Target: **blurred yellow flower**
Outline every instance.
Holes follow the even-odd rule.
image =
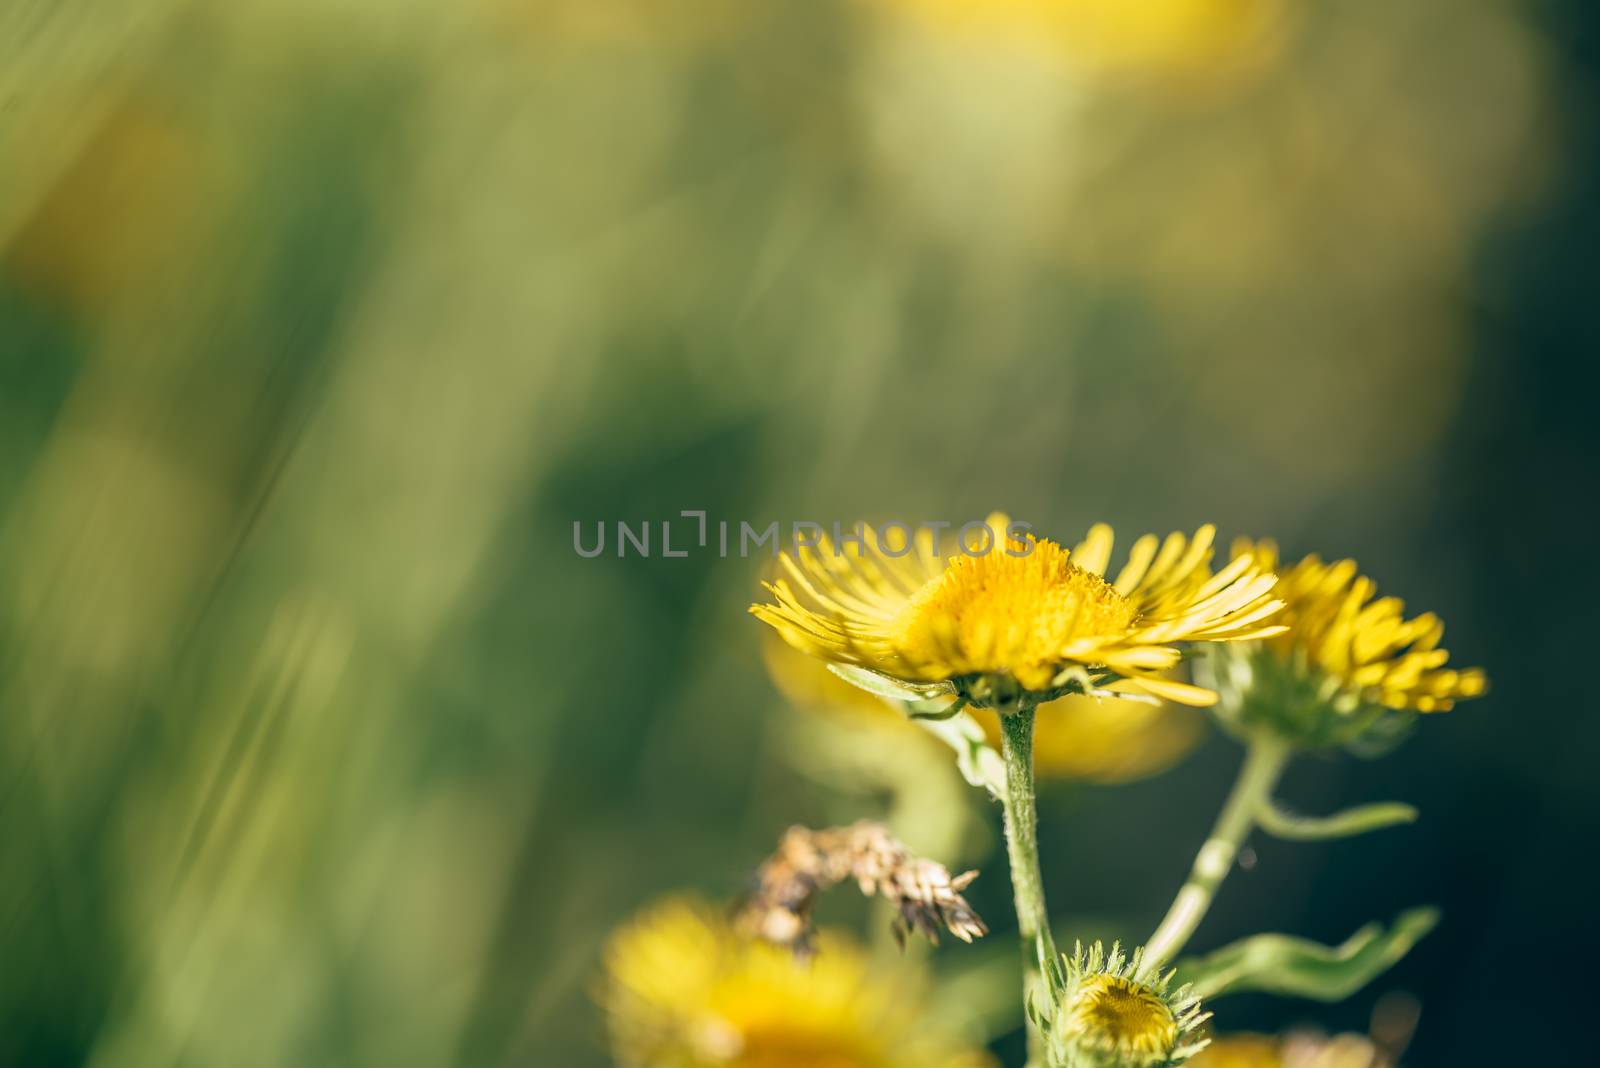
[[[1209,1046],[1189,1062],[1188,1068],[1283,1068],[1278,1039],[1274,1037],[1259,1035],[1237,1035],[1214,1040]]]
[[[1281,659],[1304,663],[1348,693],[1389,708],[1429,712],[1450,710],[1456,700],[1483,695],[1488,682],[1482,669],[1447,670],[1448,651],[1439,647],[1444,628],[1441,619],[1429,612],[1405,621],[1402,600],[1392,597],[1373,599],[1377,589],[1372,579],[1359,575],[1354,560],[1344,560],[1329,564],[1311,554],[1283,572],[1277,593],[1287,604],[1279,619],[1289,629],[1268,641],[1268,648]],[[1241,538],[1234,546],[1235,559],[1251,559],[1259,569],[1278,570],[1278,546],[1269,539],[1254,543]]]
[[[1204,527],[1191,539],[1173,533],[1163,542],[1149,534],[1136,542],[1114,584],[1103,578],[1114,541],[1110,527],[1100,523],[1072,550],[1026,533],[998,513],[989,518],[987,545],[962,546],[962,554],[941,560],[928,530],[902,547],[888,544],[868,528],[853,552],[827,541],[780,556],[785,576],[765,585],[774,602],[753,605],[751,611],[796,648],[823,659],[860,668],[908,685],[959,693],[977,705],[1003,710],[1115,682],[1118,687],[1197,706],[1214,702],[1212,692],[1162,677],[1181,658],[1177,643],[1253,639],[1279,632],[1266,621],[1281,605],[1268,595],[1276,579],[1242,557],[1214,576],[1209,569],[1214,528]]]
[[[1367,1037],[1351,1033],[1328,1037],[1318,1032],[1293,1033],[1283,1038],[1259,1035],[1236,1035],[1218,1039],[1188,1063],[1188,1068],[1386,1068],[1393,1060]]]
[[[1094,70],[1142,74],[1211,72],[1241,67],[1270,56],[1276,48],[1283,7],[1281,0],[960,0],[888,0],[893,5],[942,29],[965,34],[1000,34],[1052,47],[1080,66]]]
[[[606,984],[603,995],[614,1051],[622,1068],[992,1068],[993,1061],[981,1050],[965,1048],[928,1014],[922,995],[925,976],[905,962],[895,974],[873,974],[860,947],[839,934],[823,933],[815,957],[802,962],[786,949],[740,937],[718,911],[696,898],[673,898],[656,904],[613,935],[605,951]]]
[[[1034,757],[1037,774],[1043,778],[1060,778],[1107,784],[1127,782],[1156,775],[1170,768],[1195,748],[1206,733],[1204,717],[1182,707],[1140,699],[1071,695],[1045,703],[1037,711]],[[999,719],[988,710],[974,710],[992,744],[999,746]]]

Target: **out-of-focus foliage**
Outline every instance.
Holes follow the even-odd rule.
[[[1278,535],[1289,551],[1358,556],[1385,586],[1452,619],[1454,649],[1513,684],[1385,763],[1306,775],[1306,808],[1332,812],[1345,797],[1399,796],[1426,814],[1383,854],[1384,891],[1261,843],[1264,876],[1229,887],[1196,951],[1268,925],[1334,941],[1392,899],[1440,901],[1446,922],[1396,973],[1429,1007],[1409,1064],[1455,1063],[1477,1054],[1492,968],[1572,934],[1564,868],[1594,798],[1583,696],[1542,668],[1577,660],[1571,509],[1593,467],[1592,381],[1563,359],[1594,333],[1586,294],[1570,292],[1592,177],[1573,137],[1592,56],[1542,13],[1509,3],[1159,2],[1134,21],[1115,3],[962,5],[906,0],[139,0],[13,0],[0,6],[0,977],[0,1065],[605,1065],[605,1031],[591,1001],[606,931],[668,887],[730,899],[782,826],[885,816],[901,840],[953,867],[983,866],[975,903],[1001,926],[1009,909],[987,808],[934,745],[865,747],[852,728],[789,714],[765,674],[747,605],[765,559],[577,556],[570,524],[676,520],[683,508],[730,520],[974,519],[999,506],[1049,533],[1092,522]],[[1221,740],[1164,777],[1122,787],[1046,786],[1042,816],[1065,933],[1147,927],[1177,880],[1235,755]],[[951,947],[932,966],[978,1013],[981,951]],[[1279,1028],[1281,1009],[1244,1002],[1227,1027]]]

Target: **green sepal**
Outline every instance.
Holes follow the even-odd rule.
[[[1286,811],[1270,798],[1262,798],[1255,812],[1257,824],[1268,833],[1283,839],[1301,841],[1323,840],[1354,836],[1389,827],[1415,822],[1419,815],[1418,810],[1412,806],[1396,802],[1382,802],[1356,807],[1325,817],[1300,816]]]
[[[1051,1013],[1040,1008],[1038,997],[1039,990],[1035,989],[1027,992],[1025,1000],[1025,1008],[1028,1021],[1043,1035],[1048,1037],[1051,1032],[1053,1018]]]
[[[858,666],[828,663],[827,668],[838,677],[867,692],[900,705],[909,718],[942,740],[955,751],[959,770],[968,783],[985,790],[996,799],[1003,798],[1005,777],[1003,760],[988,742],[980,724],[964,713],[968,700],[963,694],[950,704],[938,701],[955,693],[955,688],[949,683],[916,684],[903,681]]]
[[[829,662],[827,666],[832,673],[866,692],[891,701],[908,702],[927,700],[952,693],[954,689],[947,683],[919,684],[906,682],[865,668]]]
[[[1280,738],[1300,750],[1343,748],[1359,757],[1372,758],[1391,752],[1409,735],[1419,715],[1413,711],[1392,709],[1342,687],[1340,682],[1310,664],[1302,651],[1287,659],[1259,643],[1212,643],[1194,662],[1195,683],[1219,693],[1214,713],[1223,728],[1245,741],[1258,734]]]
[[[1178,981],[1192,983],[1197,994],[1208,999],[1239,992],[1258,991],[1334,1003],[1343,1000],[1394,965],[1437,924],[1441,913],[1434,907],[1419,907],[1401,914],[1387,930],[1377,921],[1360,929],[1341,945],[1331,948],[1305,939],[1279,934],[1263,934],[1240,940],[1201,958],[1190,958],[1178,964]]]
[[[1041,973],[1052,999],[1058,999],[1066,992],[1069,980],[1066,959],[1055,951],[1052,940],[1042,934],[1035,936],[1035,952]]]

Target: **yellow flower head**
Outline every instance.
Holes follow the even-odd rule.
[[[986,1054],[954,1043],[926,1013],[921,998],[921,974],[874,975],[860,949],[842,936],[824,933],[813,958],[800,962],[789,950],[741,937],[718,911],[697,899],[675,898],[656,904],[612,936],[605,951],[606,982],[603,995],[614,1051],[622,1068],[994,1068]]]
[[[1478,696],[1486,691],[1486,677],[1480,669],[1447,670],[1448,652],[1439,647],[1444,628],[1438,617],[1429,612],[1405,621],[1402,601],[1392,597],[1373,599],[1377,587],[1371,579],[1359,575],[1354,560],[1326,564],[1312,554],[1283,573],[1278,595],[1287,603],[1280,621],[1289,628],[1270,643],[1279,657],[1303,656],[1310,666],[1339,681],[1344,688],[1390,708],[1429,712],[1449,710],[1457,699]],[[1263,569],[1278,569],[1278,547],[1268,539],[1254,544],[1242,539],[1234,546],[1235,557],[1251,557]]]
[[[1132,1053],[1136,1058],[1165,1057],[1177,1040],[1177,1025],[1165,1001],[1151,990],[1129,978],[1107,975],[1085,978],[1069,1008],[1065,1024],[1071,1029],[1102,1038],[1108,1045]]]
[[[1179,643],[1263,638],[1279,632],[1267,619],[1281,606],[1269,593],[1276,578],[1242,557],[1214,576],[1209,569],[1214,528],[1202,527],[1192,539],[1174,533],[1163,541],[1150,534],[1138,540],[1114,582],[1104,578],[1114,540],[1109,526],[1097,524],[1074,550],[1030,535],[997,513],[987,521],[987,539],[963,540],[958,555],[940,558],[926,529],[898,545],[865,528],[861,542],[836,546],[827,541],[780,556],[782,575],[766,586],[774,601],[750,609],[794,647],[837,664],[848,665],[930,692],[958,692],[977,705],[1004,710],[1121,680],[1117,687],[1199,706],[1214,702],[1215,694],[1162,676],[1180,660]]]
[[[1170,991],[1171,976],[1140,977],[1142,950],[1127,958],[1115,944],[1108,956],[1097,942],[1086,950],[1079,944],[1072,958],[1063,958],[1066,970],[1051,982],[1058,984],[1050,1016],[1040,1022],[1051,1043],[1051,1064],[1068,1064],[1078,1068],[1166,1068],[1185,1062],[1208,1043],[1198,1032],[1210,1014],[1201,1011],[1199,999],[1186,987]]]
[[[1444,623],[1430,612],[1406,620],[1402,600],[1376,596],[1376,585],[1350,559],[1327,564],[1313,554],[1282,571],[1277,593],[1286,603],[1279,620],[1288,629],[1253,648],[1241,647],[1237,654],[1208,664],[1211,682],[1230,696],[1221,712],[1246,727],[1259,721],[1292,740],[1307,745],[1344,745],[1384,725],[1403,727],[1412,714],[1450,710],[1457,700],[1483,695],[1488,685],[1482,670],[1447,668],[1448,651],[1440,647]],[[1274,542],[1241,540],[1234,545],[1235,560],[1250,560],[1259,568],[1278,569],[1278,551]]]

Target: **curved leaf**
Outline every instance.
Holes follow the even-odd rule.
[[[1255,812],[1258,825],[1268,833],[1280,838],[1299,841],[1332,839],[1357,835],[1393,826],[1414,822],[1420,813],[1413,806],[1396,802],[1381,802],[1349,809],[1326,817],[1309,817],[1296,815],[1285,811],[1269,798],[1264,798]]]
[[[1328,947],[1305,939],[1279,934],[1263,934],[1237,941],[1202,958],[1185,960],[1178,965],[1179,982],[1191,982],[1204,999],[1245,991],[1258,991],[1330,1002],[1341,1001],[1395,964],[1438,923],[1440,912],[1432,907],[1420,907],[1401,914],[1387,930],[1376,922],[1363,927],[1340,946]]]
[[[952,693],[948,684],[917,684],[905,682],[864,668],[830,662],[826,665],[829,671],[849,683],[876,696],[899,702],[916,702]]]

